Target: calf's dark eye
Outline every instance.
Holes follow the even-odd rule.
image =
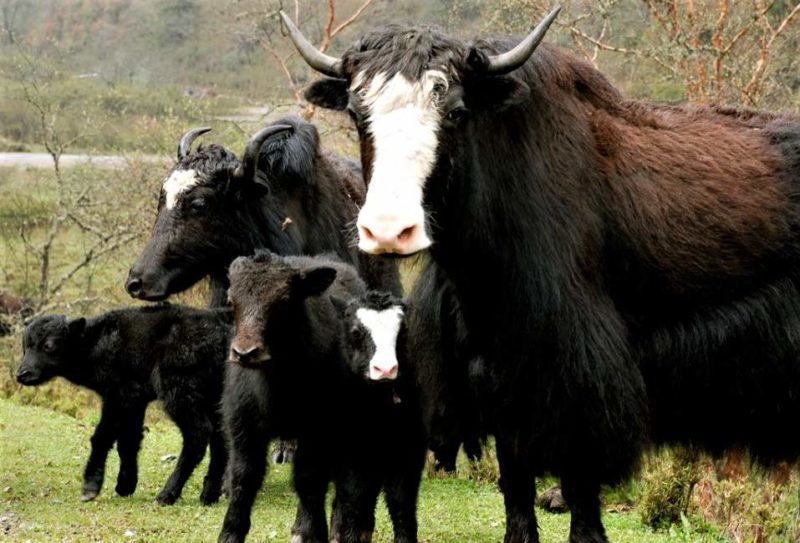
[[[56,350],[56,346],[54,342],[49,341],[44,343],[43,347],[42,347],[44,352],[51,353],[55,351]]]
[[[191,210],[197,212],[205,210],[207,206],[205,200],[201,199],[197,198],[199,199],[195,199],[190,202],[190,206]]]

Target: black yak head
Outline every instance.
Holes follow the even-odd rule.
[[[401,371],[398,353],[402,343],[405,306],[399,298],[384,292],[370,291],[365,295],[347,302],[332,297],[332,299],[342,315],[345,332],[344,346],[345,358],[350,372],[359,378],[377,382],[390,382],[396,380]]]
[[[79,349],[81,336],[85,327],[85,321],[82,317],[69,322],[64,315],[45,315],[35,319],[26,327],[23,339],[23,360],[18,370],[16,378],[19,383],[28,386],[38,385],[44,383],[57,376],[68,375],[73,361],[77,358],[75,350]]]
[[[442,186],[460,182],[462,177],[456,169],[481,151],[482,142],[495,137],[486,131],[492,124],[485,121],[529,98],[531,89],[517,71],[531,56],[558,13],[557,7],[520,43],[469,43],[452,38],[429,26],[389,26],[366,35],[338,58],[319,53],[302,35],[286,15],[282,16],[296,47],[311,67],[330,77],[313,83],[305,95],[309,101],[322,107],[348,111],[359,132],[363,170],[368,186],[367,198],[358,216],[359,247],[365,252],[410,254],[430,246],[432,242],[431,227],[438,217],[428,217],[431,190],[445,190]],[[461,205],[451,198],[448,205]]]
[[[318,266],[299,265],[292,257],[279,256],[267,251],[259,251],[255,256],[235,258],[229,269],[230,286],[229,299],[233,307],[235,323],[235,334],[231,342],[230,361],[246,366],[263,367],[272,360],[275,344],[297,336],[292,324],[299,322],[297,316],[302,312],[307,298],[321,296],[336,279],[337,270],[322,263]],[[311,338],[297,338],[297,341],[311,341]]]
[[[224,278],[226,270],[236,256],[253,253],[257,247],[268,247],[279,252],[291,254],[299,250],[291,244],[296,241],[282,231],[285,214],[273,193],[284,188],[275,185],[298,185],[311,179],[319,138],[313,127],[296,118],[287,118],[264,128],[251,138],[240,161],[234,153],[216,144],[206,145],[191,151],[191,142],[209,129],[196,129],[184,135],[179,146],[177,164],[166,178],[160,192],[157,217],[150,238],[129,273],[126,288],[132,297],[156,302],[188,288],[207,275],[215,274]]]

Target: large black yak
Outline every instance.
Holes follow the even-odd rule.
[[[267,249],[283,255],[334,253],[344,260],[356,265],[370,287],[400,293],[400,284],[395,262],[357,252],[349,233],[366,190],[357,164],[322,149],[316,127],[296,117],[286,117],[264,128],[251,138],[240,160],[230,151],[214,143],[191,150],[192,141],[211,129],[195,129],[184,135],[178,148],[178,162],[165,180],[159,197],[157,218],[150,238],[130,271],[126,287],[131,296],[147,300],[160,300],[188,288],[204,277],[212,277],[214,305],[225,305],[228,266],[236,257],[253,254],[256,249]]]
[[[800,455],[800,333],[800,119],[793,116],[723,108],[656,106],[626,99],[594,67],[549,44],[538,47],[557,10],[521,42],[500,39],[465,42],[426,26],[390,26],[367,34],[338,59],[317,52],[284,15],[295,44],[312,67],[332,77],[313,83],[306,95],[314,104],[349,111],[358,129],[368,193],[358,219],[360,247],[367,252],[409,254],[425,248],[454,284],[471,342],[486,361],[491,390],[486,402],[496,440],[507,518],[505,543],[539,541],[533,511],[534,476],[547,470],[559,476],[572,511],[571,542],[605,542],[598,501],[599,487],[629,477],[648,438],[657,443],[690,443],[713,451],[744,446],[765,462]]]

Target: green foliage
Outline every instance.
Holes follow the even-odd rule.
[[[643,478],[642,491],[638,506],[639,512],[643,523],[655,529],[667,528],[675,524],[680,524],[682,519],[688,512],[693,489],[699,479],[696,468],[697,452],[687,449],[677,448],[669,453],[667,462],[660,463],[651,461]]]
[[[139,485],[133,497],[119,498],[112,492],[119,464],[115,451],[110,452],[104,490],[94,502],[79,502],[80,476],[87,457],[92,415],[76,419],[42,408],[23,406],[0,399],[0,428],[3,432],[0,479],[4,502],[1,525],[5,535],[14,541],[108,541],[161,542],[212,541],[218,534],[227,504],[224,499],[214,506],[204,507],[199,504],[198,497],[207,461],[199,466],[185,488],[182,499],[172,507],[160,507],[153,500],[175,464],[161,459],[166,455],[180,450],[180,435],[171,423],[160,419],[149,423],[139,460],[140,470]],[[484,484],[461,478],[426,479],[422,483],[419,504],[420,541],[441,543],[486,543],[500,541],[504,530],[502,497],[495,484]],[[289,466],[272,466],[252,513],[253,525],[250,537],[253,541],[284,541],[288,539],[296,508],[296,500],[291,488]],[[666,533],[652,533],[640,524],[635,513],[607,513],[604,519],[610,540],[616,543],[664,543],[683,540]],[[548,514],[540,511],[537,515],[543,541],[566,541],[569,528],[569,516]],[[384,504],[379,503],[374,543],[391,542],[391,527]],[[713,543],[719,539],[699,533],[692,542]]]

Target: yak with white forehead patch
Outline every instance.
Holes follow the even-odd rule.
[[[522,41],[503,39],[464,41],[429,27],[389,27],[369,33],[337,59],[316,51],[284,14],[290,36],[309,65],[332,78],[313,83],[306,96],[316,104],[350,112],[359,132],[368,193],[358,218],[359,246],[370,253],[410,254],[426,248],[453,286],[472,346],[485,360],[489,393],[481,400],[495,436],[506,510],[506,543],[538,542],[533,506],[535,475],[549,471],[559,476],[571,513],[570,542],[606,542],[599,509],[598,488],[625,479],[633,472],[645,444],[685,443],[716,453],[741,446],[765,463],[800,457],[800,433],[773,429],[794,427],[800,413],[800,235],[800,117],[722,107],[659,106],[626,99],[597,69],[553,45],[538,45],[559,10],[555,10]]]
[[[253,254],[256,249],[269,249],[280,254],[316,254],[331,252],[358,266],[371,287],[400,291],[395,262],[358,253],[352,242],[352,227],[365,190],[359,165],[321,149],[318,133],[314,126],[296,117],[287,117],[263,129],[251,139],[241,160],[230,151],[214,143],[191,151],[192,140],[210,129],[196,129],[185,134],[179,146],[178,163],[167,177],[161,190],[156,221],[150,239],[130,271],[126,286],[132,297],[148,300],[160,300],[190,287],[205,276],[212,277],[212,305],[224,305],[228,266],[236,256]]]

